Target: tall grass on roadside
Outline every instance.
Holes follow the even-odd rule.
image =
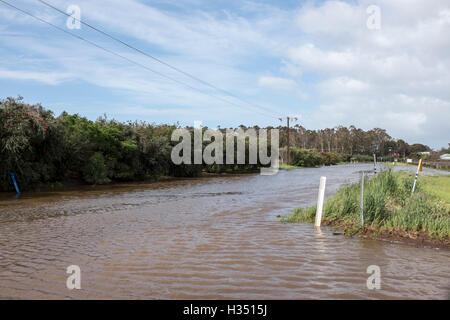
[[[430,238],[436,238],[442,240],[448,240],[450,233],[450,202],[439,197],[439,193],[431,192],[433,186],[430,179],[424,179],[424,183],[419,180],[415,193],[411,197],[411,191],[414,177],[403,173],[394,173],[389,170],[377,175],[370,179],[366,180],[364,188],[364,227],[376,232],[391,231],[400,235],[412,237],[419,232],[427,233]],[[338,194],[331,198],[324,204],[323,219],[323,224],[329,224],[344,228],[346,234],[351,235],[362,231],[359,220],[360,192],[359,184],[346,186],[339,190]],[[313,222],[315,218],[316,206],[308,208],[299,208],[294,210],[292,214],[282,218],[281,222]],[[448,189],[450,183],[450,177],[445,177],[445,183]]]

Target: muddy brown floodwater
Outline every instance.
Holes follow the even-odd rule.
[[[172,299],[222,298],[227,299],[392,298],[428,298],[449,299],[450,251],[333,235],[332,229],[322,228],[321,232],[316,232],[311,224],[281,224],[276,216],[289,213],[292,208],[314,204],[316,199],[320,175],[327,176],[327,197],[345,183],[357,181],[359,171],[372,169],[372,165],[344,165],[340,166],[285,171],[273,176],[247,175],[215,177],[147,184],[129,184],[110,187],[88,187],[83,190],[27,194],[16,201],[12,195],[2,195],[0,202],[0,298],[55,299],[63,298],[84,299],[96,298],[107,299]],[[68,290],[66,286],[66,267],[77,264],[81,269],[81,290]],[[371,265],[378,265],[381,270],[381,290],[367,290],[367,268]]]

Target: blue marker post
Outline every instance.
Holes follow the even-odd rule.
[[[17,194],[20,195],[20,191],[14,175],[12,171],[10,174],[10,175],[16,190]]]

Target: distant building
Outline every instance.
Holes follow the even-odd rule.
[[[440,159],[443,160],[450,160],[450,154],[444,154],[440,156]]]
[[[428,152],[419,152],[419,154],[424,155],[430,155],[431,153],[427,151]]]

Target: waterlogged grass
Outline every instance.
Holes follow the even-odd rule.
[[[364,227],[361,229],[359,212],[360,200],[360,186],[357,184],[344,187],[324,204],[323,217],[322,223],[342,227],[347,235],[352,235],[369,231],[375,234],[386,232],[404,237],[415,238],[419,233],[432,239],[436,239],[448,242],[450,234],[450,176],[429,177],[420,175],[415,194],[411,197],[411,191],[414,177],[405,173],[394,173],[389,170],[379,174],[365,182],[364,195]],[[315,206],[313,207],[295,209],[292,214],[282,218],[281,222],[314,222],[316,210]]]

